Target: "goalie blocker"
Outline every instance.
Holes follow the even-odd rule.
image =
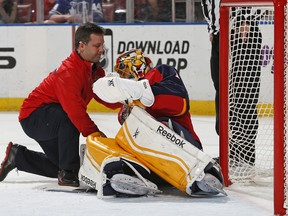
[[[175,187],[191,196],[197,195],[215,195],[221,193],[226,195],[223,189],[223,178],[218,164],[208,155],[197,148],[160,122],[157,121],[144,110],[135,106],[127,119],[122,126],[117,134],[115,139],[96,137],[93,134],[87,137],[87,147],[82,165],[79,172],[79,180],[88,185],[98,190],[98,197],[121,194],[140,195],[154,194],[159,192],[156,185],[146,179],[145,177],[149,178],[150,170]]]

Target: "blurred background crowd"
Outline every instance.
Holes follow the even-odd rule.
[[[104,23],[135,23],[158,22],[200,22],[204,21],[201,6],[201,0],[0,0],[0,23],[4,24],[15,23],[83,23],[87,22]]]

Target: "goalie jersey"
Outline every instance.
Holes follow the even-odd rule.
[[[189,104],[189,98],[188,93],[182,80],[177,70],[173,67],[168,65],[163,64],[155,67],[148,72],[143,78],[148,80],[155,98],[154,104],[150,107],[146,107],[146,111],[156,119],[161,120],[168,117],[173,121],[185,128],[191,134],[193,138],[197,143],[198,148],[203,149],[199,138],[195,132],[193,126],[190,113],[189,112],[190,107]]]

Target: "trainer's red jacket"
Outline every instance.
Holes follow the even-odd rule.
[[[189,111],[190,107],[189,102],[189,96],[185,86],[183,82],[178,73],[174,67],[167,65],[163,64],[157,66],[151,70],[145,75],[144,79],[148,80],[155,98],[155,102],[151,107],[147,107],[146,111],[156,119],[166,117],[170,118],[184,127],[188,130],[199,143],[201,143],[199,138],[195,132],[193,128],[191,117]]]
[[[63,61],[59,68],[53,71],[41,82],[39,86],[34,89],[24,101],[21,107],[19,117],[19,121],[28,117],[36,109],[46,104],[55,103],[60,103],[63,109],[67,114],[69,118],[78,130],[83,136],[87,136],[90,134],[99,130],[95,123],[91,119],[86,111],[88,103],[94,98],[98,102],[112,109],[115,109],[121,106],[121,104],[110,104],[103,101],[93,92],[92,87],[94,82],[105,75],[105,71],[94,63],[93,68],[91,63],[82,59],[75,50],[67,59]]]

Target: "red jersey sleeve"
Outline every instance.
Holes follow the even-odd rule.
[[[59,102],[64,110],[67,114],[69,118],[78,130],[85,137],[94,132],[99,131],[99,130],[95,123],[91,119],[86,111],[88,98],[86,102],[81,93],[83,88],[83,78],[85,81],[85,77],[83,74],[74,72],[67,69],[64,71],[58,71],[56,76],[57,82],[55,82],[55,94],[57,94]]]

